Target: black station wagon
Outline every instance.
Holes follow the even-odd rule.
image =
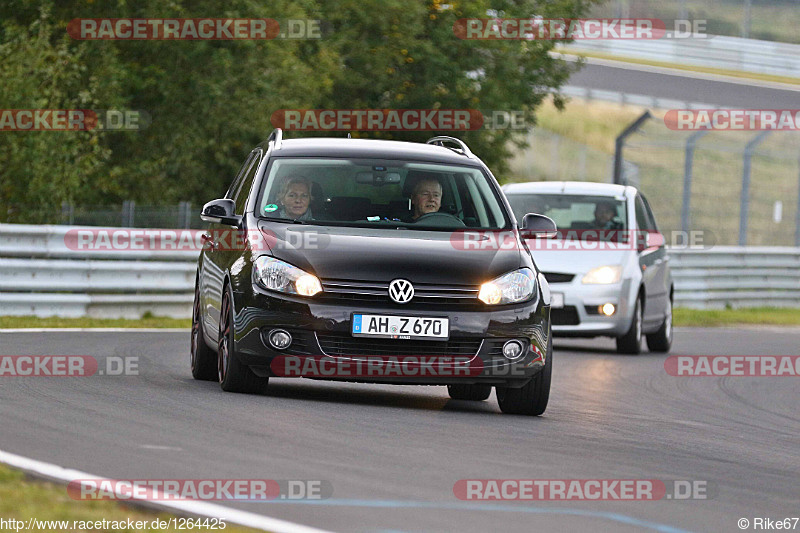
[[[224,391],[259,392],[266,389],[270,377],[293,377],[375,383],[446,385],[453,400],[487,400],[493,386],[502,412],[536,415],[544,413],[549,397],[553,355],[550,318],[550,292],[546,281],[537,268],[525,239],[553,236],[556,224],[541,215],[527,214],[520,229],[495,177],[459,138],[435,137],[424,143],[331,138],[284,139],[279,128],[250,153],[224,198],[206,203],[201,217],[210,224],[203,236],[205,246],[198,263],[191,343],[191,370],[196,379],[219,381]]]

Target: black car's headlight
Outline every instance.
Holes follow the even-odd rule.
[[[535,297],[537,290],[536,278],[532,270],[526,267],[515,271],[510,272],[482,285],[479,292],[478,298],[485,303],[491,305],[497,305],[518,303],[530,300]]]
[[[265,289],[291,294],[295,294],[303,296],[312,296],[322,291],[321,283],[317,277],[281,260],[272,257],[262,256],[257,259],[254,264],[254,276],[257,283]]]

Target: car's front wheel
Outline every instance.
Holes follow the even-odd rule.
[[[553,358],[552,336],[551,334],[548,344],[545,367],[524,386],[520,388],[512,388],[496,387],[496,394],[501,411],[507,414],[516,414],[538,416],[544,413],[548,404],[551,381]]]
[[[488,399],[491,393],[492,385],[470,384],[460,384],[456,385],[447,385],[449,395],[452,399],[474,401],[482,401]]]
[[[262,378],[255,375],[249,367],[241,363],[235,353],[234,334],[233,324],[234,320],[232,298],[230,287],[226,287],[223,296],[219,323],[218,352],[218,377],[222,390],[229,392],[254,393],[264,391],[268,385],[269,377]]]
[[[633,354],[639,354],[641,351],[643,324],[643,312],[642,297],[637,297],[632,323],[627,333],[621,337],[617,337],[616,343],[618,353]]]
[[[647,345],[651,352],[666,353],[670,351],[672,343],[673,335],[672,298],[670,298],[665,318],[659,330],[652,334],[648,334],[646,337]]]

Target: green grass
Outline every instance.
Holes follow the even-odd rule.
[[[699,310],[684,308],[675,308],[674,315],[675,325],[684,326],[715,326],[740,324],[800,325],[800,309],[786,308],[761,308],[710,310]],[[47,328],[51,327],[64,328],[124,327],[133,328],[190,328],[192,322],[188,319],[151,318],[137,320],[119,319],[102,319],[82,318],[74,319],[0,316],[0,328]]]
[[[674,326],[706,327],[725,326],[745,324],[792,326],[800,326],[800,309],[790,308],[778,308],[763,307],[759,308],[710,310],[700,310],[684,308],[674,308]]]
[[[140,319],[106,319],[85,317],[81,318],[63,318],[55,317],[41,318],[33,316],[0,316],[0,329],[31,328],[184,328],[189,329],[191,325],[191,319],[178,319],[162,317],[144,317]]]
[[[40,520],[75,521],[126,521],[130,518],[134,522],[141,521],[151,523],[156,519],[168,521],[174,517],[170,514],[145,511],[112,501],[89,501],[73,500],[68,496],[66,486],[30,479],[22,472],[0,464],[0,518],[24,521],[33,518]],[[225,532],[238,533],[250,532],[256,530],[226,524]],[[72,524],[66,529],[50,529],[50,531],[83,531],[79,529],[73,529]],[[171,527],[160,531],[178,532],[182,531]],[[115,531],[136,531],[135,529],[120,529]],[[138,531],[151,531],[149,527]],[[98,531],[110,531],[105,528]]]

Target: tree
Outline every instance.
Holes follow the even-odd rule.
[[[13,213],[23,204],[39,205],[47,213],[65,201],[81,204],[117,204],[128,198],[141,203],[173,204],[183,199],[199,204],[223,193],[251,147],[268,136],[272,113],[282,109],[356,109],[373,108],[428,109],[468,109],[521,112],[530,127],[535,123],[535,109],[549,93],[560,103],[558,89],[568,78],[572,66],[551,56],[554,41],[490,40],[459,40],[452,27],[459,18],[515,17],[579,17],[593,0],[509,1],[468,0],[464,2],[384,0],[378,3],[361,0],[276,0],[267,4],[258,0],[234,0],[223,5],[209,0],[148,0],[136,3],[90,3],[74,0],[29,2],[10,0],[0,8],[0,77],[0,109],[128,109],[145,111],[152,121],[145,130],[129,132],[0,132],[0,220],[19,220]],[[81,41],[66,36],[67,23],[74,18],[127,18],[233,17],[238,18],[322,19],[325,29],[322,39],[241,41]],[[524,140],[524,131],[482,129],[459,134],[502,180],[508,157]],[[422,141],[439,132],[355,133],[359,135]]]

